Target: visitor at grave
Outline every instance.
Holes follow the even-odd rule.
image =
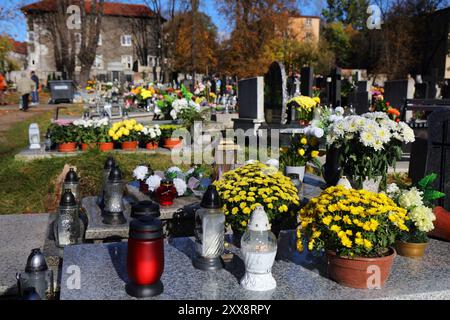
[[[7,103],[5,101],[5,95],[7,88],[7,83],[5,78],[3,74],[1,72],[0,75],[0,105],[7,105]]]
[[[29,98],[31,93],[36,89],[36,85],[34,81],[33,81],[27,76],[26,72],[22,72],[21,77],[17,82],[17,90],[18,92],[21,96],[21,105],[20,109],[24,111],[25,113],[28,109],[29,105]]]
[[[32,71],[31,74],[31,80],[35,83],[35,87],[31,94],[32,94],[32,102],[31,106],[37,106],[39,103],[39,79],[37,75],[36,75],[34,71]]]

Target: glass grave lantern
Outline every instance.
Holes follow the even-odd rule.
[[[103,216],[103,223],[110,225],[124,225],[127,221],[124,215],[124,209],[125,209],[123,201],[125,185],[122,174],[121,170],[117,167],[112,169],[107,181],[105,189],[104,203],[105,203],[102,216]]]
[[[102,177],[102,187],[101,194],[99,200],[99,205],[102,209],[104,206],[104,199],[105,191],[108,180],[110,174],[112,169],[116,166],[116,163],[114,158],[110,156],[106,161],[104,167]]]
[[[28,300],[47,300],[47,293],[51,296],[53,296],[53,272],[48,267],[45,258],[40,249],[33,249],[27,260],[25,269],[25,273],[17,273],[16,275],[17,285],[20,296]],[[33,293],[33,297],[29,297],[31,292]]]
[[[248,228],[241,240],[241,248],[244,259],[245,267],[245,275],[241,280],[241,284],[244,289],[252,291],[268,291],[276,288],[276,282],[272,275],[272,267],[274,263],[277,251],[277,240],[275,236],[270,230],[270,225],[268,217],[262,206],[258,206],[252,214]]]
[[[58,214],[57,218],[54,223],[54,233],[56,245],[57,247],[62,248],[69,245],[74,245],[80,243],[82,233],[81,228],[82,223],[79,214],[79,208],[75,198],[70,189],[67,189],[62,196],[58,210]]]
[[[70,190],[74,196],[77,202],[81,201],[80,200],[79,195],[80,197],[79,186],[79,179],[77,174],[74,169],[75,168],[70,168],[70,170],[67,174],[64,181],[63,190]]]
[[[206,271],[218,270],[223,268],[223,263],[221,257],[224,251],[225,214],[222,211],[222,206],[220,198],[215,186],[211,185],[208,188],[203,197],[201,204],[201,208],[196,211],[195,216],[195,257],[193,263],[195,268]]]
[[[160,205],[163,206],[170,206],[174,204],[174,201],[178,194],[176,189],[172,180],[168,179],[163,179],[160,186],[156,191],[156,195]]]
[[[129,281],[126,285],[126,291],[130,296],[138,298],[146,298],[159,295],[163,292],[164,288],[163,284],[160,279],[164,271],[164,239],[162,223],[159,218],[150,216],[140,219],[135,219],[131,221],[129,231],[128,249],[127,258],[127,270]]]
[[[37,123],[34,123],[29,126],[29,141],[30,145],[29,149],[32,150],[37,150],[41,149],[40,140],[40,131]]]

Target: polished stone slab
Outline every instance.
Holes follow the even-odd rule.
[[[12,295],[17,293],[15,274],[18,272],[23,272],[29,255],[32,249],[39,248],[45,253],[46,244],[48,236],[48,227],[51,222],[52,215],[46,214],[21,214],[17,215],[0,215],[0,295]]]
[[[276,289],[270,292],[258,293],[247,291],[241,288],[239,282],[244,273],[244,264],[239,249],[229,245],[228,249],[235,254],[224,270],[209,273],[195,269],[192,265],[194,243],[191,238],[180,238],[165,241],[165,270],[162,280],[166,288],[162,295],[152,299],[175,300],[181,299],[194,300],[256,300],[260,299],[271,300],[294,300],[389,299],[450,299],[450,243],[432,240],[425,257],[419,261],[398,256],[395,260],[392,273],[384,288],[379,290],[363,290],[346,288],[330,280],[325,275],[326,269],[325,258],[307,253],[298,253],[295,249],[295,232],[282,232],[279,245],[278,258],[272,271],[278,285]],[[66,269],[72,265],[79,266],[81,273],[81,290],[70,290],[63,284],[61,291],[61,300],[124,300],[133,299],[125,293],[125,285],[128,280],[126,269],[127,243],[122,243],[72,246],[65,249],[64,258],[62,284],[66,283],[68,276]]]

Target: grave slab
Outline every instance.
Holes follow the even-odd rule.
[[[17,215],[0,215],[0,227],[1,225],[0,240],[0,296],[5,295],[12,295],[17,293],[15,276],[16,272],[23,272],[29,255],[32,249],[38,248],[44,250],[48,233],[48,226],[51,220],[51,215],[47,214],[21,214]]]
[[[194,242],[192,238],[180,238],[165,241],[165,271],[161,279],[165,287],[164,293],[152,300],[260,300],[335,300],[348,299],[353,300],[376,299],[450,299],[450,263],[449,259],[450,243],[432,240],[424,259],[414,260],[396,256],[391,275],[384,288],[377,290],[365,290],[346,288],[328,279],[324,273],[326,266],[324,257],[315,257],[308,253],[298,253],[295,248],[295,231],[282,232],[279,242],[278,257],[272,270],[278,286],[273,291],[258,293],[244,290],[239,283],[245,271],[241,251],[230,244],[227,249],[234,254],[233,259],[227,263],[224,270],[212,272],[205,272],[195,269],[192,264],[194,249]],[[66,287],[61,287],[61,300],[134,300],[125,293],[125,285],[128,280],[126,269],[127,243],[116,243],[114,244],[68,246],[64,253],[64,258],[62,284],[66,283],[67,277],[66,268],[71,265],[78,265],[81,270],[81,290],[70,290]]]

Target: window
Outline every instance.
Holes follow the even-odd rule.
[[[96,55],[95,61],[94,64],[94,68],[99,69],[103,69],[103,56],[101,55]]]
[[[133,66],[133,57],[130,55],[123,55],[122,58],[122,63],[126,69],[131,70]]]
[[[156,57],[152,56],[148,56],[148,66],[151,67],[155,67],[156,65]]]
[[[312,26],[312,18],[307,18],[305,22],[305,26],[310,27]]]
[[[121,45],[124,46],[128,47],[132,46],[132,36],[130,35],[123,35],[121,38]]]
[[[98,46],[102,46],[102,34],[99,34],[98,42]]]

